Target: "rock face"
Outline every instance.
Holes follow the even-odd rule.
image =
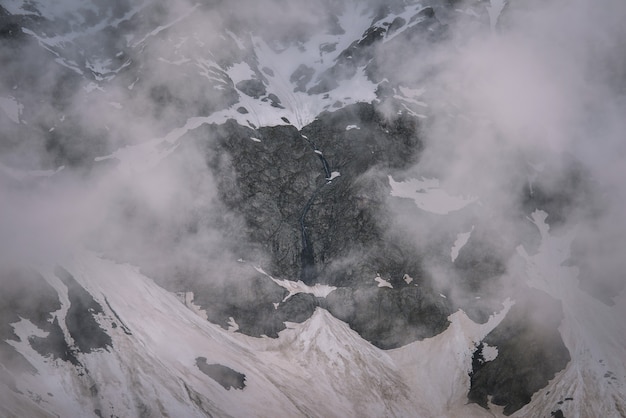
[[[11,324],[19,322],[21,318],[28,320],[40,329],[49,333],[46,337],[32,336],[29,342],[37,352],[44,356],[48,356],[77,364],[78,362],[65,340],[57,319],[51,314],[62,307],[55,289],[47,283],[41,275],[34,271],[22,268],[4,268],[1,274],[5,285],[0,295],[0,339],[0,355],[6,360],[5,364],[19,371],[33,373],[37,370],[6,341],[20,341]],[[33,289],[37,290],[32,298]]]
[[[390,120],[381,115],[372,104],[359,103],[334,112],[321,114],[316,120],[299,131],[291,126],[266,127],[253,130],[232,122],[200,129],[192,134],[206,150],[207,163],[217,177],[220,196],[225,205],[245,219],[248,239],[271,256],[269,271],[283,278],[302,281],[309,285],[320,284],[341,287],[325,300],[303,295],[282,304],[273,312],[268,291],[261,292],[255,301],[212,297],[196,289],[196,301],[212,313],[220,324],[232,315],[244,332],[252,327],[258,333],[273,335],[284,320],[301,321],[311,314],[315,306],[323,306],[378,346],[388,348],[437,334],[446,327],[450,308],[432,289],[417,257],[396,242],[401,238],[389,230],[390,223],[385,221],[385,203],[390,193],[386,173],[404,168],[417,161],[421,147],[417,120],[404,114]],[[395,288],[380,289],[374,279],[378,274],[389,277]],[[245,307],[253,307],[254,315],[234,315]],[[406,273],[416,281],[410,285],[402,280]],[[270,320],[261,312],[273,313],[281,320]],[[395,326],[389,327],[389,317],[393,317]]]
[[[563,370],[570,360],[570,353],[565,346],[558,330],[563,316],[562,309],[559,302],[554,300],[544,293],[536,290],[529,290],[509,312],[501,324],[497,327],[482,341],[474,355],[473,368],[471,375],[471,386],[468,396],[469,400],[477,403],[486,408],[490,397],[493,404],[503,406],[505,415],[510,415],[530,402],[532,395],[547,384],[559,371]],[[497,348],[497,356],[495,360],[487,361],[483,358],[484,344]]]
[[[199,369],[208,376],[212,378],[227,390],[233,389],[243,390],[245,387],[245,375],[225,366],[218,364],[208,364],[206,357],[198,357],[196,360],[196,364]]]

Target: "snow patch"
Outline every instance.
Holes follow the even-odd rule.
[[[379,275],[378,275],[373,279],[378,283],[378,287],[384,287],[393,288],[392,284],[388,281],[384,279]]]
[[[412,277],[407,274],[404,274],[403,279],[407,284],[411,284],[414,280]]]
[[[327,178],[328,181],[332,181],[333,180],[341,175],[340,172],[336,171],[332,171],[330,177]]]
[[[457,258],[461,249],[467,244],[474,229],[474,225],[469,232],[457,234],[457,238],[454,243],[453,247],[451,249],[451,261],[454,262]]]
[[[18,124],[20,123],[20,119],[23,109],[23,105],[18,102],[13,96],[9,96],[7,97],[0,97],[0,109],[14,122]]]
[[[483,357],[486,362],[495,360],[496,359],[498,354],[498,350],[497,347],[492,347],[485,343],[483,343],[482,353]]]
[[[430,179],[426,178],[416,179],[412,179],[402,182],[397,182],[393,180],[392,176],[388,176],[390,187],[391,185],[391,196],[405,198],[413,199],[418,207],[425,211],[441,215],[460,210],[479,199],[475,197],[455,196],[449,195],[446,191],[440,188],[438,179]]]
[[[293,296],[299,293],[311,294],[316,297],[323,298],[327,297],[332,292],[337,289],[337,287],[325,285],[317,284],[313,286],[306,285],[305,283],[300,280],[296,282],[287,280],[282,280],[276,279],[267,273],[260,267],[255,267],[256,271],[266,276],[280,286],[286,289],[289,293],[282,301],[283,303]]]

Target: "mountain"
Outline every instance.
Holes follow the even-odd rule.
[[[587,2],[370,0],[150,2],[132,0],[49,3],[11,0],[0,6],[0,282],[0,416],[23,416],[268,416],[573,417],[626,416],[623,267],[625,190],[622,181],[624,85],[623,24],[626,10],[619,1]]]

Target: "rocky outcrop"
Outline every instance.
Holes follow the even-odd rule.
[[[570,354],[564,344],[558,329],[563,317],[561,304],[544,293],[536,290],[528,290],[511,309],[503,321],[482,341],[474,355],[471,377],[471,386],[468,396],[469,400],[477,403],[487,409],[489,396],[493,404],[505,407],[503,411],[508,416],[530,402],[532,395],[547,384],[559,371],[563,370],[570,360]],[[486,362],[482,354],[484,344],[497,348],[497,358]]]
[[[224,324],[232,316],[242,332],[272,336],[284,327],[283,321],[303,321],[320,305],[347,322],[369,340],[381,347],[390,348],[433,335],[446,328],[450,307],[434,290],[416,252],[411,251],[409,242],[399,243],[385,214],[385,207],[390,191],[386,173],[404,168],[416,161],[420,152],[419,127],[415,119],[403,114],[391,120],[384,117],[373,104],[359,103],[332,113],[324,113],[300,131],[291,126],[266,127],[253,130],[231,121],[198,129],[192,134],[206,151],[207,163],[217,179],[220,199],[228,209],[237,213],[244,219],[247,238],[270,257],[269,271],[280,279],[301,280],[310,285],[321,284],[340,287],[324,300],[310,295],[299,294],[283,303],[284,291],[263,276],[251,279],[258,289],[249,299],[246,291],[234,292],[238,285],[225,283],[223,291],[206,284],[194,287],[195,301],[207,309],[211,320]],[[380,289],[375,279],[382,274],[394,283],[393,289]],[[402,279],[406,274],[416,279],[410,285]],[[248,254],[241,254],[242,258],[249,259]]]

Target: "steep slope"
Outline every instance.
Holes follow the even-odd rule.
[[[35,369],[17,378],[13,388],[3,385],[3,414],[11,416],[27,410],[29,414],[45,409],[43,416],[109,416],[161,416],[174,415],[197,416],[273,416],[277,411],[292,416],[415,416],[436,416],[445,406],[425,395],[422,386],[439,393],[433,385],[441,377],[437,369],[419,370],[419,379],[407,370],[400,371],[404,364],[395,358],[431,358],[440,346],[467,347],[471,340],[459,341],[467,327],[471,331],[472,322],[458,314],[451,318],[457,331],[445,333],[435,338],[440,341],[402,349],[403,355],[383,352],[365,341],[345,324],[319,309],[303,324],[292,324],[275,339],[257,339],[229,332],[209,323],[131,266],[117,264],[90,253],[82,253],[64,263],[64,270],[52,269],[43,272],[46,279],[59,293],[61,307],[52,314],[62,326],[64,338],[74,342],[71,349],[77,360],[76,365],[36,352],[29,344],[33,336],[47,334],[26,318],[12,324],[20,341],[10,343]],[[59,275],[60,271],[77,282],[73,285],[89,293],[102,308],[102,312],[90,312],[112,341],[107,346],[93,350],[84,350],[78,341],[72,339],[69,318],[76,302],[68,299],[68,289]],[[245,376],[240,387],[227,389],[214,377],[206,375],[198,365],[198,358],[207,363],[224,366]],[[470,359],[467,355],[458,367],[450,363],[451,372],[462,374]],[[472,325],[478,329],[491,328],[497,322],[496,318],[487,326]]]

